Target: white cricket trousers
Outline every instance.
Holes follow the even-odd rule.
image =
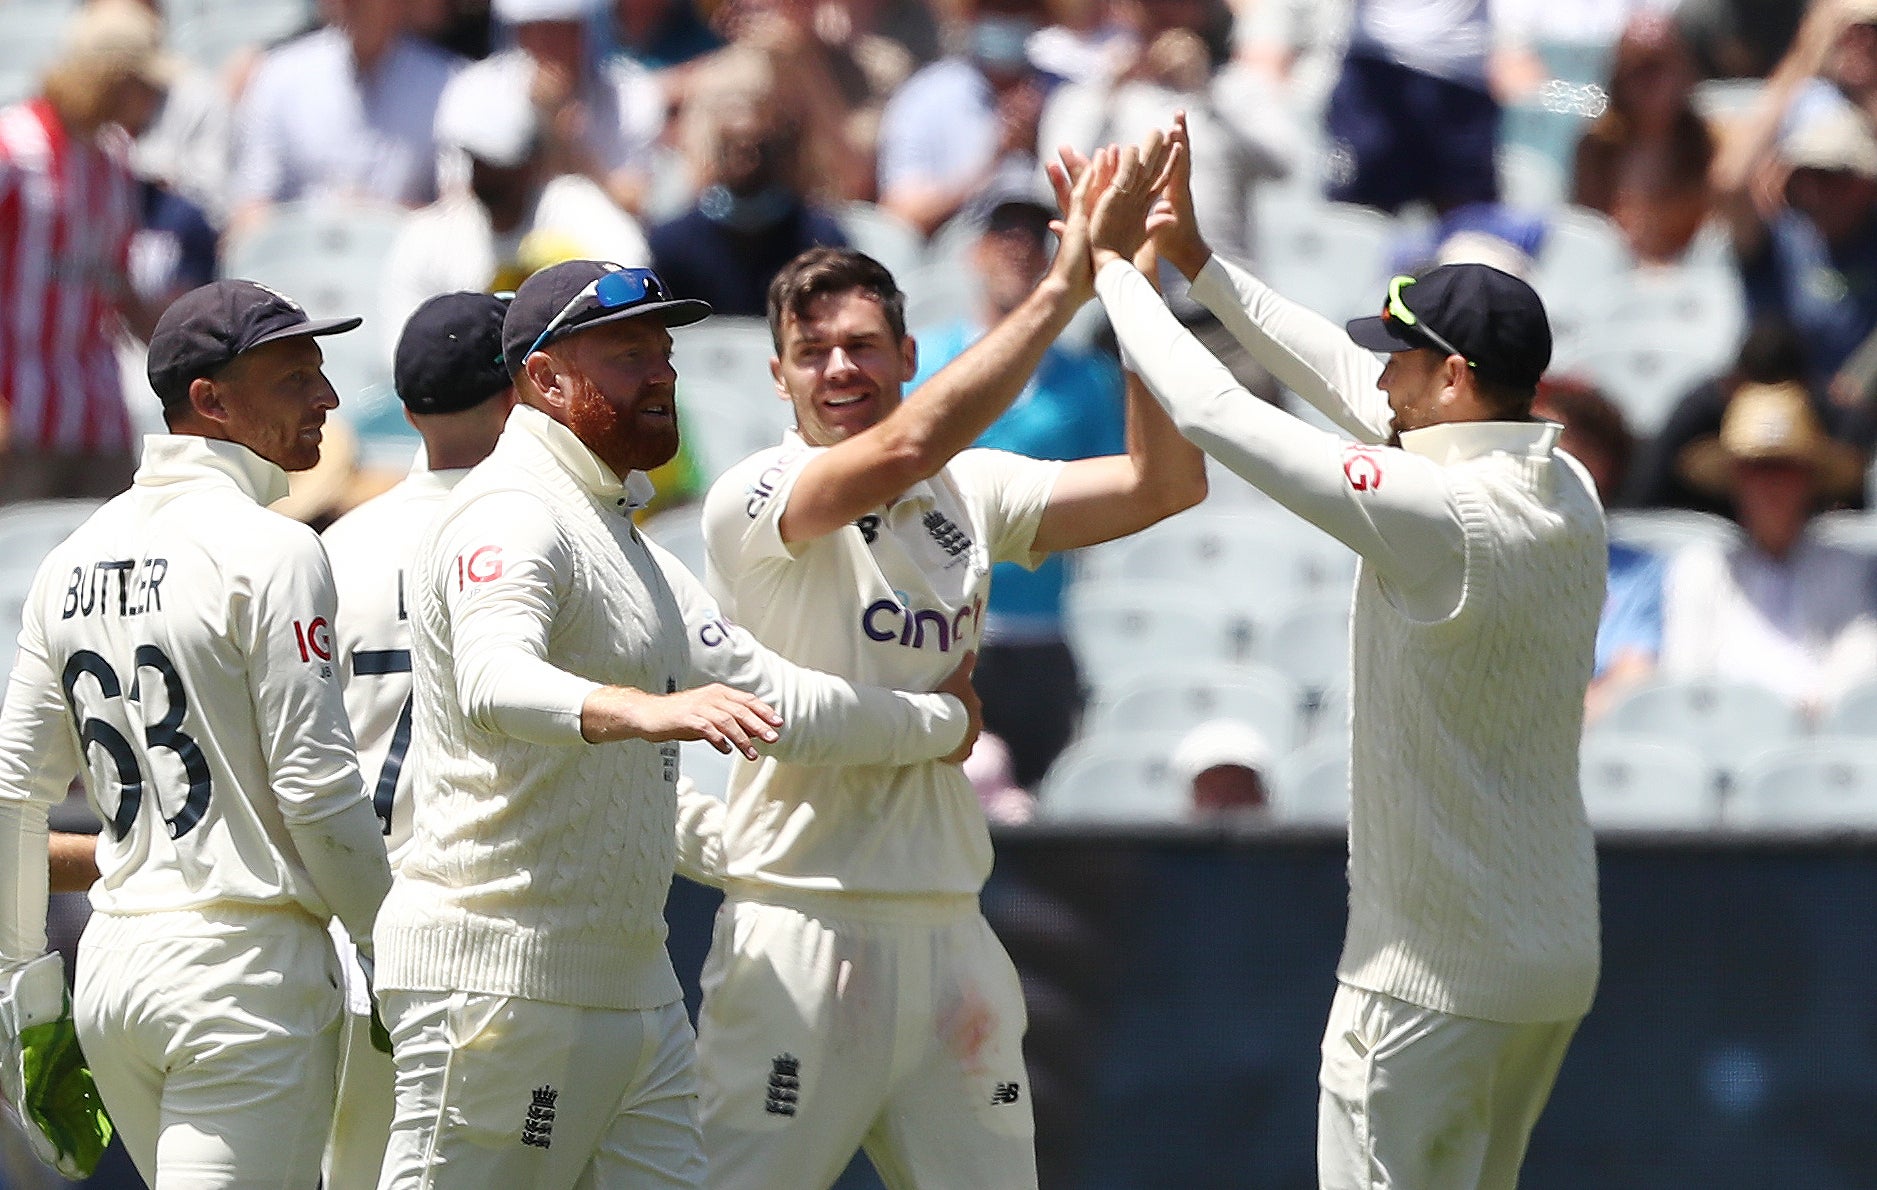
[[[1377,993],[1338,984],[1323,1041],[1319,1104],[1318,1163],[1321,1190],[1511,1190],[1516,1184],[1530,1134],[1545,1105],[1579,1020],[1512,1025],[1444,1014]]]
[[[972,897],[896,898],[803,895],[788,905],[743,900],[735,889],[718,916],[703,979],[704,1001],[699,1024],[705,1146],[712,1190],[825,1190],[863,1147],[890,1190],[1033,1190],[1037,1186],[1031,1094],[1020,1047],[1028,1021],[1017,972]]]
[[[705,1170],[697,1118],[696,1041],[682,1002],[642,1011],[592,1009],[489,994],[388,991],[380,994],[380,1006],[392,1035],[397,1072],[396,1109],[379,1188],[395,1190],[703,1190]]]
[[[339,1050],[338,1086],[331,1131],[323,1163],[324,1190],[369,1190],[377,1184],[387,1146],[394,1109],[395,1070],[391,1055],[375,1050],[370,1041],[371,991],[355,947],[341,924],[335,919],[328,926],[340,959],[346,1003]]]
[[[315,1190],[331,1118],[342,999],[337,960],[323,926],[298,909],[220,908],[132,915],[92,914],[79,944],[74,1015],[78,1036],[117,1131],[146,1183],[158,1190]]]

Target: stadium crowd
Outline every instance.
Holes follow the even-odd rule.
[[[901,272],[927,376],[1015,302],[1041,272],[1051,203],[1038,165],[1058,147],[1131,138],[1180,107],[1193,113],[1198,216],[1220,252],[1330,315],[1389,275],[1469,259],[1527,276],[1549,302],[1558,344],[1547,402],[1596,472],[1611,519],[1614,579],[1590,713],[1595,730],[1663,735],[1661,700],[1728,706],[1763,686],[1796,712],[1768,747],[1815,733],[1877,738],[1877,600],[1863,466],[1877,433],[1877,10],[1868,0],[1817,0],[1781,27],[1779,9],[1647,0],[1579,5],[1495,4],[1443,28],[1417,24],[1417,3],[1188,0],[876,2],[621,0],[176,0],[7,0],[0,147],[0,502],[107,497],[127,483],[136,435],[156,422],[139,348],[166,302],[216,275],[248,276],[304,296],[315,314],[364,312],[368,333],[327,353],[349,427],[285,507],[319,526],[396,480],[413,442],[389,398],[389,352],[408,314],[436,292],[510,289],[544,265],[580,256],[655,267],[674,290],[755,325],[770,276],[806,246],[852,244]],[[999,578],[981,683],[1002,749],[976,765],[997,817],[1184,814],[1183,789],[1113,808],[1076,806],[1077,764],[1051,765],[1146,680],[1121,633],[1164,630],[1165,607],[1131,550],[1155,541],[1176,566],[1222,565],[1217,535],[1276,533],[1256,494],[1225,476],[1206,506],[1132,545]],[[1270,806],[1311,817],[1311,760],[1333,750],[1342,693],[1297,640],[1313,590],[1266,581],[1207,647],[1198,709],[1244,701],[1289,704],[1255,725],[1277,767]],[[661,475],[653,532],[696,538],[687,503],[776,424],[760,349],[721,330],[686,384],[686,450]],[[1120,427],[1119,371],[1099,310],[1091,310],[987,442],[1050,458],[1110,450]],[[1294,403],[1169,276],[1175,309],[1254,393]],[[1174,784],[1178,737],[1141,731],[1131,742]],[[1292,534],[1313,575],[1349,565]],[[1333,623],[1302,634],[1322,652],[1342,647]],[[1741,772],[1708,772],[1719,798]]]

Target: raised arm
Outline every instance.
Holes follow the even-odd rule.
[[[1215,255],[1201,234],[1194,212],[1191,188],[1189,132],[1184,111],[1177,113],[1168,139],[1181,149],[1148,226],[1155,246],[1192,282],[1191,296],[1206,306],[1259,363],[1283,383],[1360,441],[1383,442],[1390,434],[1392,417],[1385,399],[1374,386],[1382,367],[1373,354],[1355,345],[1337,324],[1281,296],[1240,267]]]
[[[915,398],[905,401],[877,425],[822,452],[799,477],[781,524],[783,540],[791,544],[811,540],[836,530],[939,472],[957,453],[971,444],[1002,414],[1021,391],[1046,350],[1093,292],[1087,252],[1086,214],[1067,213],[1052,266],[1032,293],[990,332],[921,386]],[[1093,188],[1126,171],[1131,178],[1151,167],[1131,151],[1104,161],[1099,169],[1084,172],[1077,186]],[[914,372],[908,357],[904,380]]]
[[[1097,288],[1119,338],[1141,369],[1143,379],[1184,435],[1243,478],[1357,551],[1405,604],[1431,615],[1450,611],[1457,600],[1465,563],[1464,530],[1438,464],[1400,449],[1351,443],[1308,425],[1244,391],[1231,375],[1174,317],[1148,283],[1125,259],[1106,260],[1097,276]]]

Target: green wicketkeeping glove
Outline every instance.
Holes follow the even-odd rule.
[[[49,953],[16,970],[0,989],[0,1082],[9,1101],[29,1127],[24,1130],[37,1156],[69,1179],[83,1179],[95,1171],[114,1130],[76,1038],[59,954]]]

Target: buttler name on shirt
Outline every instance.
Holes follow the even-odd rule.
[[[161,587],[170,566],[166,558],[146,558],[139,560],[126,559],[101,561],[73,567],[63,603],[61,619],[70,619],[76,616],[137,616],[162,610]]]

